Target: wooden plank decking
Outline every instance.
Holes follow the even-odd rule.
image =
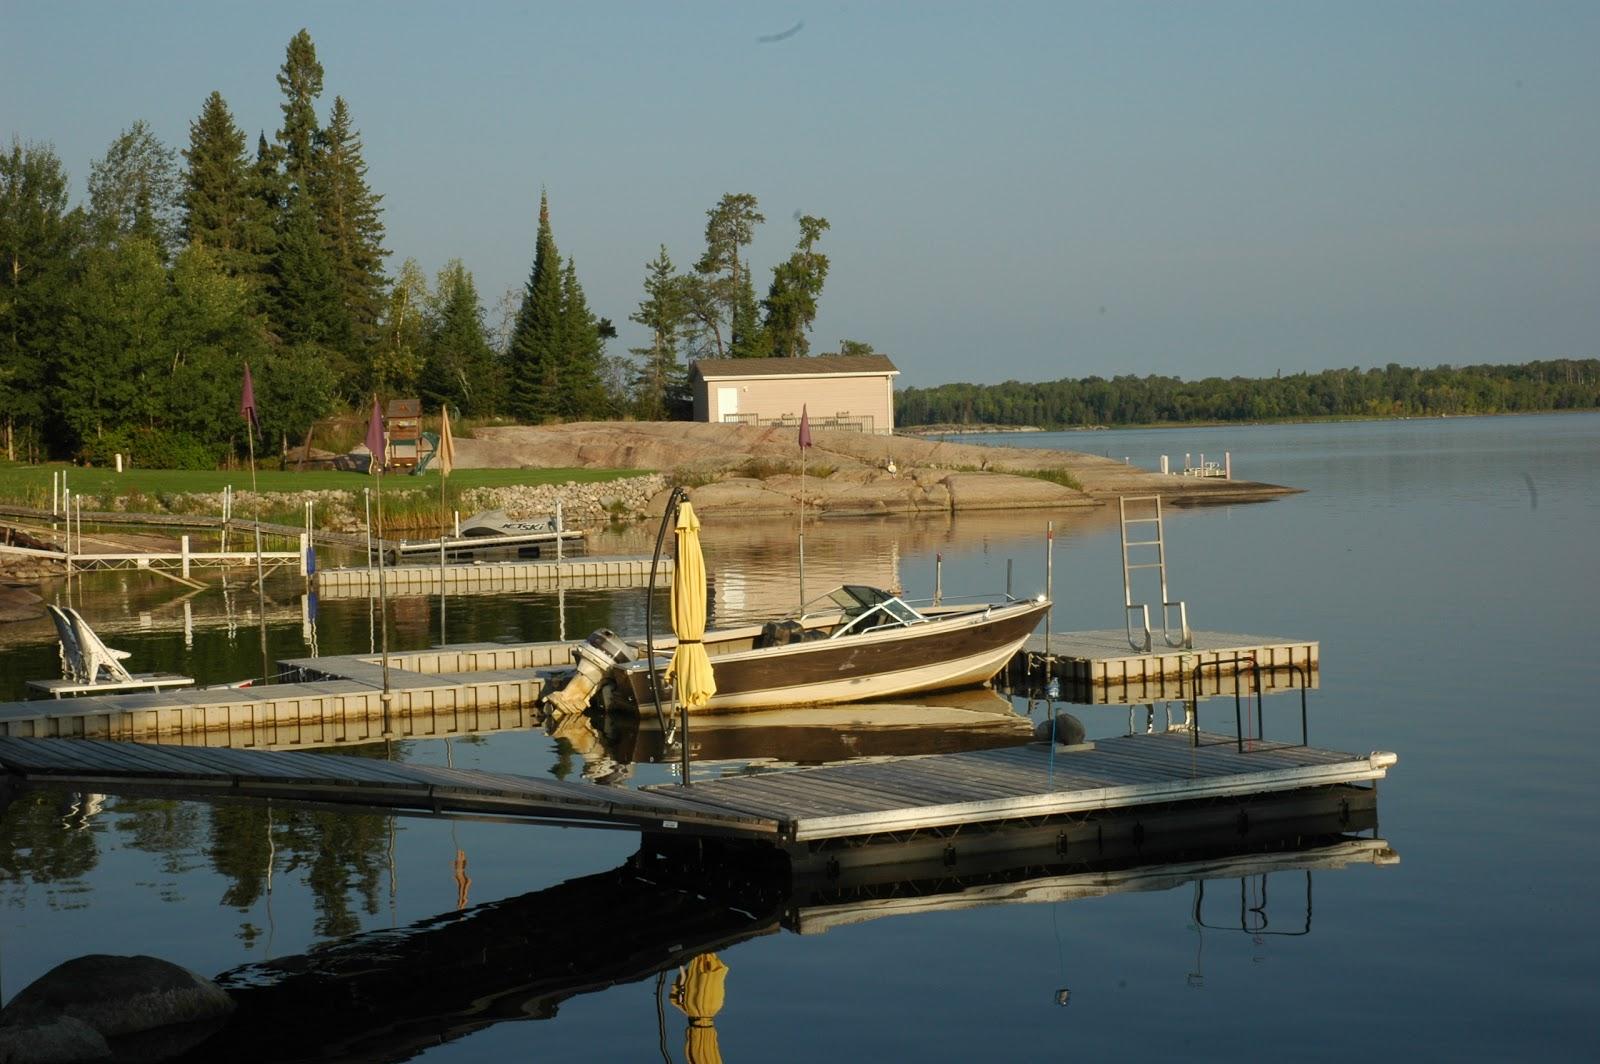
[[[1201,799],[1240,796],[1381,779],[1398,758],[1385,752],[1362,755],[1274,743],[1258,743],[1241,754],[1229,738],[1202,734],[1202,746],[1193,747],[1187,731],[1096,740],[1092,749],[1054,754],[1045,744],[854,763],[695,782],[688,796],[694,803],[777,820],[784,835],[796,841],[946,828]],[[646,788],[659,795],[664,787]]]
[[[661,832],[734,835],[795,843],[947,829],[976,824],[1037,823],[1043,818],[1376,781],[1398,760],[1392,753],[1357,754],[1265,743],[1243,752],[1216,736],[1202,736],[1207,745],[1192,747],[1187,732],[1100,739],[1089,749],[1057,753],[1046,744],[841,764],[817,768],[753,774],[638,790],[306,753],[177,748],[89,741],[0,739],[0,767],[29,780],[52,780],[105,791],[127,786],[200,796],[225,795],[285,798],[447,814],[569,819]]]
[[[114,792],[120,789],[172,793],[193,797],[252,797],[394,809],[405,812],[573,820],[596,826],[679,827],[712,834],[727,832],[759,837],[773,834],[773,822],[733,811],[706,809],[668,795],[510,774],[390,762],[368,758],[299,752],[180,748],[90,740],[0,739],[0,767],[27,781],[70,785]]]

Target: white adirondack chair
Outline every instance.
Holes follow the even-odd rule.
[[[58,631],[64,679],[83,684],[114,683],[132,683],[135,679],[121,663],[130,656],[130,652],[108,648],[80,614],[73,607],[59,608],[52,605],[48,608]]]

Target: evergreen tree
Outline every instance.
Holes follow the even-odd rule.
[[[175,162],[175,152],[160,141],[142,119],[137,121],[114,140],[102,159],[91,164],[89,181],[90,217],[95,237],[102,244],[111,244],[131,236],[151,241],[166,262],[178,245],[180,236],[181,189]]]
[[[565,417],[576,419],[596,419],[610,415],[610,390],[606,385],[604,370],[604,350],[599,322],[590,310],[578,279],[574,259],[568,256],[562,279],[560,337],[559,411]],[[615,335],[608,321],[605,328]]]
[[[562,317],[562,290],[561,263],[550,225],[547,197],[541,192],[538,229],[533,267],[526,285],[509,346],[508,361],[511,378],[509,401],[510,412],[520,420],[529,422],[560,414],[561,359],[559,342]]]
[[[213,91],[206,99],[199,117],[190,124],[190,145],[183,153],[188,165],[184,178],[184,242],[204,246],[213,252],[220,269],[257,287],[265,284],[264,272],[272,242],[272,220],[266,201],[252,189],[253,177],[244,131],[237,126],[221,94]]]
[[[291,194],[305,192],[314,161],[318,130],[315,101],[322,93],[324,70],[316,56],[315,47],[307,30],[303,28],[289,42],[284,63],[276,79],[285,99],[281,106],[283,124],[277,134],[284,176]]]
[[[795,251],[788,259],[774,267],[772,280],[767,299],[762,302],[766,313],[765,332],[770,338],[774,355],[780,357],[797,357],[807,355],[809,348],[808,334],[817,314],[817,302],[829,268],[828,257],[815,250],[815,245],[829,225],[826,219],[805,215],[800,218],[801,236]]]
[[[380,197],[372,192],[366,181],[367,166],[362,155],[362,144],[343,98],[336,96],[328,125],[317,134],[315,151],[308,179],[311,199],[317,213],[319,230],[336,272],[341,299],[351,326],[354,349],[347,353],[356,359],[377,340],[378,318],[384,306],[386,280],[382,273],[384,228],[381,218]]]
[[[453,259],[439,273],[429,317],[424,363],[418,387],[429,403],[452,407],[467,415],[491,413],[498,409],[500,391],[497,362],[484,332],[483,309],[471,274],[458,259]]]
[[[69,271],[85,225],[81,211],[68,209],[68,174],[49,145],[25,144],[13,136],[8,150],[0,152],[0,434],[8,458],[31,448],[43,452],[52,372],[63,349],[60,333],[67,312]]]
[[[333,356],[332,369],[341,385],[356,386],[344,394],[352,398],[360,393],[358,367],[350,358],[350,325],[340,298],[335,270],[324,248],[310,205],[302,199],[294,201],[285,214],[272,273],[272,326],[284,344],[313,344],[329,350]]]
[[[645,296],[629,319],[651,331],[650,346],[630,349],[639,359],[631,379],[635,413],[644,420],[660,420],[678,416],[687,390],[685,373],[678,357],[678,343],[687,312],[683,282],[677,276],[665,245],[661,245],[658,256],[646,265]]]
[[[749,268],[747,263],[741,275],[731,325],[731,336],[728,353],[732,358],[769,357],[772,353],[772,343],[759,318],[759,310]]]
[[[753,194],[729,194],[723,196],[717,206],[707,211],[706,249],[694,269],[705,281],[710,299],[719,309],[710,329],[719,357],[724,353],[721,326],[725,321],[732,332],[741,292],[741,250],[752,242],[755,226],[765,221]]]

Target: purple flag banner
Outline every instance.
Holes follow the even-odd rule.
[[[254,395],[253,381],[248,362],[244,363],[243,385],[240,411],[247,423],[247,428],[253,428],[256,433],[260,433],[259,416]]]
[[[806,406],[803,403],[802,412],[799,428],[799,447],[802,449],[808,448],[812,446],[812,441],[811,434]]]
[[[377,396],[374,394],[371,414],[365,442],[372,457],[368,472],[377,473],[386,467],[386,439],[384,429],[383,417]]]

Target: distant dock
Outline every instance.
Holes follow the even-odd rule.
[[[562,560],[482,562],[443,565],[411,563],[383,568],[383,576],[389,595],[460,594],[505,592],[644,588],[650,584],[651,559],[622,557],[582,557]],[[319,595],[325,599],[364,598],[378,594],[378,570],[374,567],[320,569],[315,576]],[[672,559],[663,556],[657,567],[656,587],[669,585],[672,571]]]

